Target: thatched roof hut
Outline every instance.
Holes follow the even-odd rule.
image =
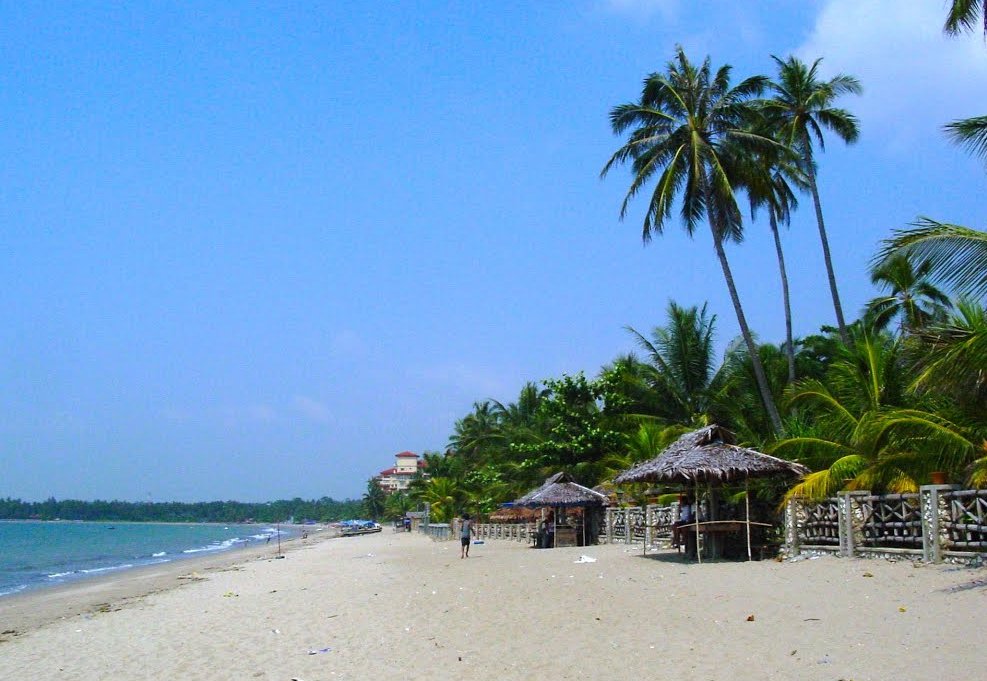
[[[591,489],[578,484],[567,473],[561,472],[550,477],[538,488],[520,498],[515,502],[515,506],[525,506],[530,508],[545,507],[573,507],[599,505],[605,505],[608,500],[607,496]]]
[[[638,464],[618,475],[615,479],[617,483],[640,482],[660,482],[690,484],[701,482],[724,482],[762,477],[798,477],[810,473],[809,469],[800,464],[770,456],[754,450],[737,446],[732,432],[718,425],[711,425],[682,436],[655,458]]]
[[[802,465],[767,455],[757,451],[737,446],[732,432],[718,425],[712,425],[683,435],[655,458],[636,465],[616,477],[614,482],[664,482],[695,486],[698,502],[700,483],[709,483],[711,495],[714,485],[733,481],[764,477],[798,477],[810,473],[809,469]],[[752,559],[749,498],[745,494],[745,518],[748,560]],[[699,547],[700,526],[711,526],[718,522],[711,511],[712,521],[691,520],[696,533],[696,546]],[[711,539],[711,554],[717,558],[719,539],[714,535]],[[697,557],[701,563],[702,553],[697,551]]]

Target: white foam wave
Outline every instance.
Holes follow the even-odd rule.
[[[47,575],[48,579],[57,579],[74,574],[75,574],[75,571],[69,571],[65,572],[55,573]]]
[[[152,557],[162,557],[168,554],[164,551],[160,551],[162,552],[157,552],[152,554]]]
[[[92,574],[123,569],[131,568],[135,565],[129,562],[128,564],[124,564],[99,568],[85,569],[79,571],[80,573],[85,574]]]
[[[212,544],[207,546],[183,550],[183,554],[191,554],[203,552],[211,552],[224,550],[238,544],[248,541],[238,537],[225,540],[221,542],[215,542]]]

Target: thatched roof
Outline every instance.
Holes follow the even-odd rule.
[[[505,523],[512,523],[535,522],[539,517],[539,512],[533,509],[522,506],[517,506],[501,507],[489,515],[490,522]]]
[[[683,435],[655,458],[638,464],[617,476],[614,481],[618,483],[637,482],[667,482],[672,483],[723,482],[754,477],[798,477],[809,473],[809,469],[799,464],[770,456],[754,450],[736,446],[733,434],[721,426],[713,425]]]
[[[543,485],[522,497],[515,502],[515,506],[525,506],[533,508],[548,506],[581,506],[606,504],[608,500],[607,496],[578,484],[566,473],[560,472],[547,479]]]

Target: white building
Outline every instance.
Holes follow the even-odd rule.
[[[380,471],[377,477],[377,481],[382,490],[388,494],[398,491],[406,490],[419,470],[423,470],[425,463],[418,455],[408,451],[396,453],[394,466]]]

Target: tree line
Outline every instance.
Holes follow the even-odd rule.
[[[675,213],[690,236],[704,227],[719,263],[741,333],[721,359],[715,356],[716,315],[703,304],[669,303],[663,323],[646,332],[627,330],[638,351],[619,355],[592,376],[581,373],[526,383],[511,404],[484,398],[456,423],[444,450],[424,453],[427,475],[414,480],[408,493],[384,496],[370,480],[363,506],[374,517],[396,515],[425,503],[439,521],[467,511],[483,514],[526,492],[550,474],[565,469],[584,484],[610,490],[612,477],[639,461],[656,456],[680,434],[713,422],[733,430],[744,444],[806,464],[814,472],[787,490],[759,484],[757,493],[773,502],[789,497],[820,498],[845,488],[895,492],[914,490],[940,472],[953,482],[981,487],[987,479],[987,232],[920,216],[908,227],[896,229],[876,248],[869,274],[880,293],[849,322],[840,298],[819,191],[821,154],[827,135],[851,144],[860,137],[859,121],[839,100],[862,92],[861,83],[848,74],[822,79],[819,61],[772,57],[776,76],[751,76],[734,85],[730,66],[713,67],[709,58],[695,64],[679,46],[665,69],[647,75],[637,99],[611,108],[610,127],[623,142],[601,169],[602,178],[625,166],[632,177],[618,215],[626,218],[639,195],[647,199],[641,234],[645,242],[661,235]],[[833,306],[832,323],[805,338],[793,338],[790,301],[780,227],[788,224],[801,196],[811,200]],[[727,255],[727,246],[741,242],[747,229],[765,217],[773,236],[782,291],[778,312],[785,317],[786,337],[779,345],[760,341],[748,324]],[[947,140],[987,160],[987,115],[944,124]],[[944,30],[950,36],[987,26],[987,2],[952,2]],[[643,495],[646,490],[630,488],[622,493]]]
[[[0,520],[54,520],[158,522],[211,522],[232,523],[249,522],[269,523],[284,522],[292,517],[298,523],[305,521],[330,522],[359,516],[363,507],[359,500],[338,501],[328,497],[312,500],[298,498],[261,503],[252,503],[229,501],[196,502],[192,503],[174,502],[139,503],[122,501],[103,501],[57,500],[53,497],[44,501],[32,502],[9,498],[0,498]]]

